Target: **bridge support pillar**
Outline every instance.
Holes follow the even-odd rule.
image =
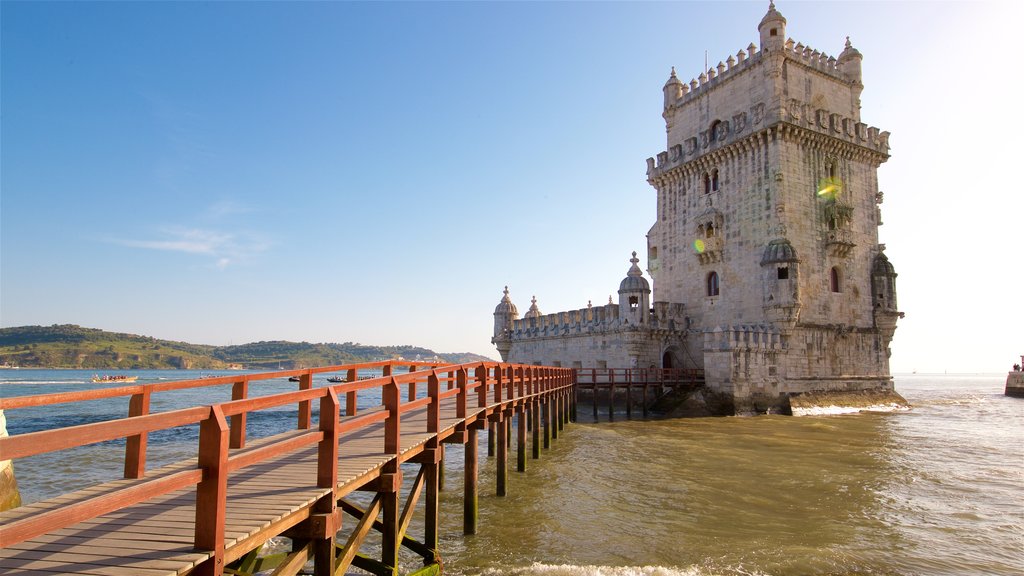
[[[550,409],[550,398],[545,398],[542,402],[541,406],[542,412],[543,442],[543,449],[549,449],[551,440],[550,424],[551,420]]]
[[[439,549],[439,492],[441,463],[424,463],[424,473],[426,477],[426,488],[424,540],[424,545],[435,552]],[[439,457],[443,458],[440,453]]]
[[[477,482],[478,478],[477,437],[477,428],[469,427],[467,431],[467,441],[465,445],[464,488],[464,534],[473,534],[477,533],[478,497]]]
[[[517,443],[517,471],[522,472],[526,471],[526,461],[527,463],[526,452],[527,414],[525,407],[521,407],[516,417]]]
[[[495,428],[496,424],[493,420],[488,423],[488,457],[494,457],[496,453],[496,449],[495,440],[496,430]]]
[[[397,576],[400,531],[399,518],[401,513],[399,500],[401,483],[401,472],[396,462],[392,462],[384,467],[379,487],[383,512],[381,562]]]
[[[498,433],[497,438],[496,489],[496,496],[506,496],[507,492],[507,484],[508,472],[507,468],[508,460],[508,439],[507,441],[508,421],[502,413],[502,419],[491,425],[496,425]]]
[[[559,435],[559,424],[561,419],[560,408],[560,401],[559,397],[556,393],[550,400],[551,407],[549,412],[550,422],[551,439],[556,440]]]
[[[536,400],[531,403],[530,410],[530,417],[532,424],[532,455],[533,459],[539,459],[540,455],[540,409],[539,404]]]

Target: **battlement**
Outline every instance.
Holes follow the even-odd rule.
[[[680,107],[710,91],[719,85],[755,66],[763,57],[766,52],[758,49],[756,44],[750,43],[745,51],[741,49],[737,53],[720,62],[686,83],[677,80],[673,83],[675,72],[673,67],[672,76],[666,86],[666,90],[670,91],[674,85],[675,92],[666,97],[666,113],[673,108]],[[852,81],[843,73],[836,58],[802,43],[796,43],[790,38],[786,41],[782,54],[787,58],[848,84]]]
[[[639,326],[620,317],[619,304],[610,303],[603,306],[585,308],[514,320],[507,336],[515,340],[617,331],[626,328]],[[656,302],[650,310],[644,324],[649,329],[681,330],[687,326],[682,304],[662,302]]]
[[[691,79],[689,84],[671,80],[676,79],[674,68],[669,82],[666,86],[666,90],[671,90],[670,85],[675,85],[676,92],[666,98],[666,113],[672,108],[682,106],[730,78],[751,67],[760,60],[761,53],[757,51],[757,46],[752,42],[745,51],[741,49],[736,53],[735,57],[731,55],[724,61],[702,73],[698,77]]]
[[[765,103],[757,103],[748,110],[734,114],[731,119],[721,121],[717,132],[713,134],[705,130],[646,160],[648,181],[651,181],[671,170],[724,148],[728,145],[744,140],[768,127],[761,125],[765,115]],[[888,156],[890,133],[822,108],[813,108],[810,104],[791,97],[785,102],[781,111],[781,121],[790,125],[806,129],[810,132],[784,131],[784,136],[804,136],[809,140],[818,140],[824,135]]]
[[[836,58],[805,45],[801,43],[794,43],[793,38],[788,38],[785,44],[785,48],[784,55],[790,58],[819,71],[826,74],[831,75],[842,81],[847,81],[839,69],[838,62]]]

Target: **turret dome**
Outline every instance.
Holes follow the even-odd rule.
[[[650,288],[649,283],[643,278],[641,269],[638,266],[639,259],[635,256],[638,254],[634,251],[630,261],[632,265],[627,273],[627,277],[622,280],[619,289],[619,293],[628,292],[649,292]]]
[[[513,318],[518,318],[518,312],[516,307],[509,297],[509,291],[507,286],[505,286],[502,299],[496,307],[494,314],[506,314]]]
[[[761,262],[761,266],[770,264],[781,263],[798,262],[795,249],[787,239],[782,238],[773,240],[766,246]]]
[[[525,315],[525,318],[536,318],[542,316],[542,313],[537,305],[537,301],[536,296],[533,296],[531,302],[531,306]]]
[[[785,26],[787,22],[781,13],[777,11],[773,1],[772,1],[767,12],[759,24],[758,29],[760,30],[765,27],[773,24]]]
[[[885,255],[884,253],[879,253],[874,259],[872,267],[872,276],[883,276],[896,277],[897,275],[893,266]]]

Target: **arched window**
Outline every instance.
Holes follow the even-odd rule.
[[[708,238],[714,237],[716,231],[714,226],[713,223],[709,223],[706,228],[705,231],[705,237]]]
[[[832,267],[830,270],[830,287],[832,292],[837,293],[841,293],[840,276],[839,271],[837,267]]]
[[[828,178],[832,179],[836,178],[837,172],[836,162],[833,158],[833,160],[828,160],[826,166],[826,173]]]
[[[719,285],[719,280],[717,272],[713,271],[708,274],[707,279],[707,296],[718,296],[720,292]]]
[[[705,194],[711,193],[711,178],[708,172],[704,172],[704,190]]]
[[[719,174],[717,169],[713,169],[711,177],[711,191],[719,191]]]

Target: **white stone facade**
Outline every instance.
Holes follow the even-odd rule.
[[[877,243],[880,220],[877,168],[888,159],[888,133],[860,122],[861,56],[848,40],[838,60],[785,38],[786,21],[772,4],[758,27],[761,49],[752,44],[684,85],[673,71],[663,89],[668,149],[647,160],[647,178],[656,191],[657,219],[648,234],[647,270],[654,282],[653,306],[647,305],[651,294],[635,260],[619,291],[619,303],[544,316],[535,307],[521,321],[507,293],[495,313],[494,341],[504,361],[580,367],[664,367],[704,369],[708,389],[730,398],[737,411],[761,411],[786,405],[789,394],[822,390],[893,389],[887,357],[897,318],[894,271]]]

